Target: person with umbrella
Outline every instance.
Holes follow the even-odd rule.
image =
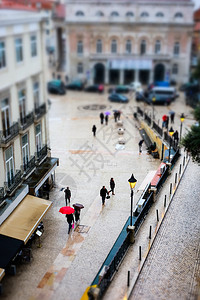
[[[74,218],[73,214],[66,214],[67,221],[69,225],[68,234],[69,234],[72,227],[72,223],[74,223]]]
[[[74,218],[73,214],[75,210],[73,210],[75,209],[69,206],[64,206],[66,207],[61,207],[59,211],[61,213],[66,215],[67,221],[69,225],[68,234],[69,234],[72,227],[72,223],[74,223]]]
[[[106,113],[105,118],[105,122],[107,126],[108,123],[108,115]]]
[[[80,218],[80,210],[85,207],[81,204],[77,203],[76,203],[74,204],[73,205],[73,206],[75,210],[74,214],[75,216],[75,222],[78,222]]]

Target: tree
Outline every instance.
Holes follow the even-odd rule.
[[[197,123],[191,127],[191,128],[186,135],[182,140],[181,143],[190,154],[191,154],[193,161],[198,162],[196,163],[200,164],[200,106],[198,106],[194,111],[194,116],[197,121]]]

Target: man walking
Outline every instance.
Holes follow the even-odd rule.
[[[68,186],[64,191],[65,195],[66,207],[68,204],[68,200],[70,204],[71,194],[71,192]]]
[[[96,129],[97,129],[95,125],[93,125],[92,130],[94,138],[96,135]]]
[[[104,185],[100,191],[100,195],[102,199],[102,205],[106,204],[105,203],[105,199],[107,194],[109,194],[109,193],[105,187]]]
[[[111,178],[110,181],[110,186],[111,190],[108,192],[112,191],[112,195],[116,195],[114,193],[115,183],[113,178]]]
[[[100,114],[101,125],[102,123],[103,125],[104,119],[104,115],[102,111]]]

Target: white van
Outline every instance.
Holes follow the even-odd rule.
[[[147,101],[148,103],[161,104],[169,104],[173,101],[174,101],[177,96],[176,89],[173,87],[153,87],[150,92],[149,92]]]

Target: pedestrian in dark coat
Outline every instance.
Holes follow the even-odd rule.
[[[68,204],[68,200],[70,204],[71,194],[71,192],[68,186],[64,191],[65,195],[66,207]]]
[[[67,216],[66,214],[67,221],[69,225],[68,234],[69,234],[72,227],[72,223],[74,223],[74,218],[73,214],[68,214]]]
[[[105,188],[105,187],[104,185],[100,191],[100,195],[102,199],[102,205],[106,204],[105,203],[105,199],[107,194],[109,194],[108,190]]]
[[[95,125],[94,124],[92,128],[93,136],[96,136],[96,129],[97,129]]]
[[[100,116],[101,124],[103,124],[104,120],[104,115],[101,111]]]
[[[138,144],[139,146],[139,153],[142,153],[142,145],[144,141],[143,139],[141,140],[140,140]]]
[[[114,119],[116,123],[117,121],[117,111],[114,111]]]
[[[108,123],[108,115],[105,116],[105,122],[107,126]]]
[[[75,221],[78,222],[80,218],[80,209],[79,208],[75,208],[75,212],[74,213],[75,217]]]
[[[117,119],[120,120],[121,112],[119,110],[117,113]]]
[[[169,118],[168,116],[167,116],[165,124],[165,126],[168,130]]]
[[[171,123],[174,123],[175,112],[173,111],[171,111],[170,116]]]
[[[111,178],[110,181],[110,186],[111,190],[108,192],[112,191],[112,195],[116,195],[114,193],[115,183],[113,178]]]
[[[177,147],[179,140],[179,135],[177,130],[176,130],[173,135],[174,142]]]

